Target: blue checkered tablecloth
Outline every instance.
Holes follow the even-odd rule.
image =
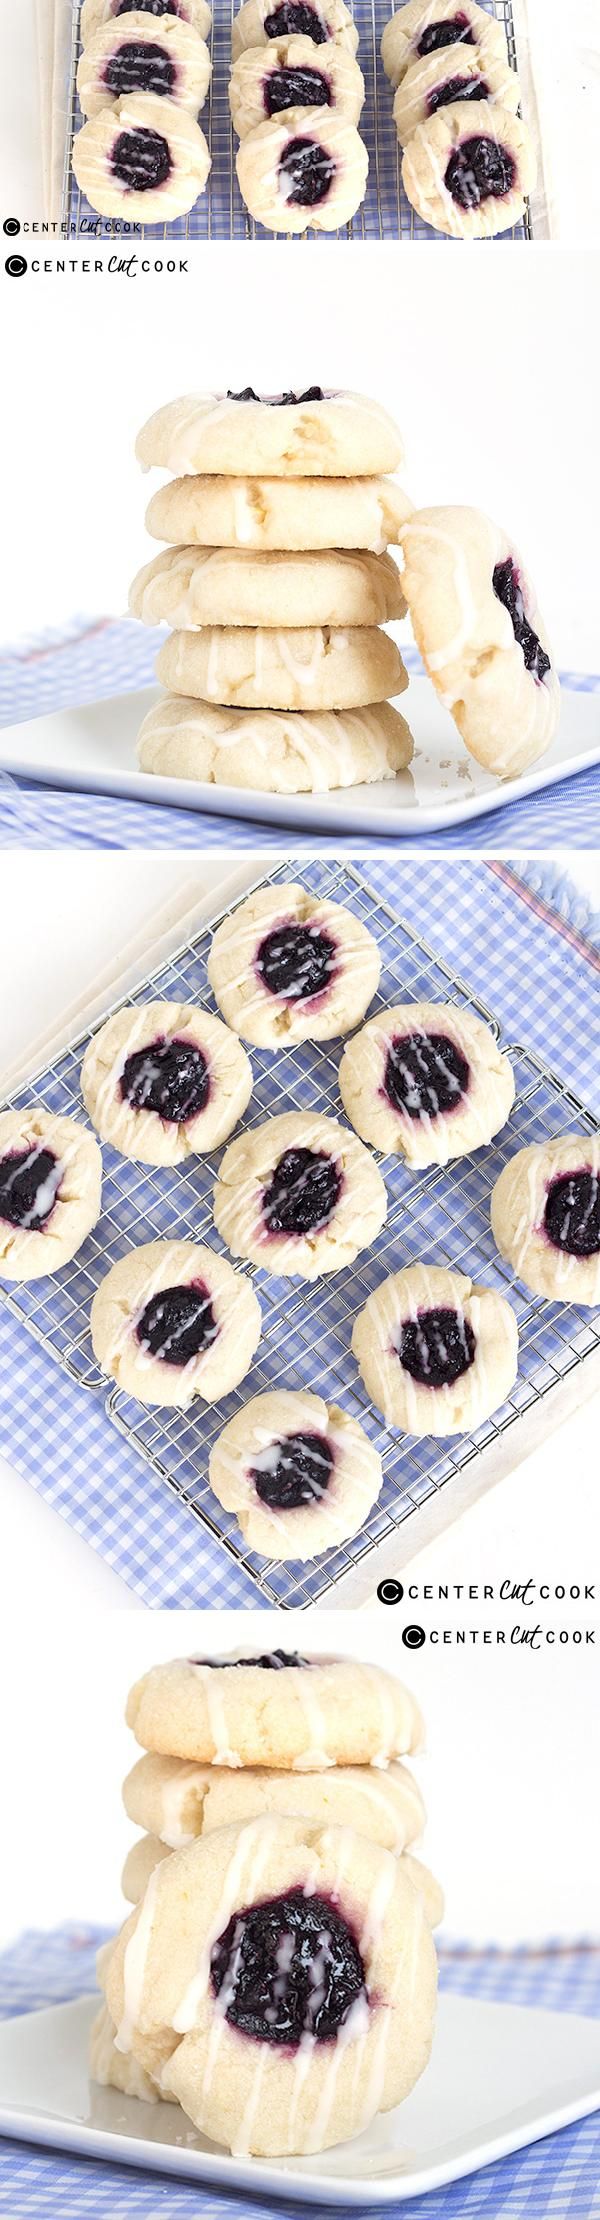
[[[15,2220],[103,2220],[199,2220],[237,2220],[244,2212],[258,2220],[273,2220],[276,2213],[299,2216],[308,2211],[323,2220],[329,2208],[300,2206],[288,2197],[276,2204],[260,2196],[247,2200],[239,2190],[231,2197],[210,2187],[190,2185],[8,2141],[0,2142],[0,2212]],[[600,2213],[600,2113],[596,2114],[454,2184],[404,2204],[386,2207],[395,2220],[505,2220],[597,2220]],[[532,1950],[475,1949],[443,1939],[439,1947],[441,1988],[486,2000],[600,2017],[600,1945],[585,1941],[570,1945],[556,1940]],[[0,2015],[7,2017],[66,2001],[95,1988],[94,1960],[105,1931],[65,1927],[49,1933],[28,1930],[0,1959]],[[364,2203],[364,2219],[379,2208]]]
[[[248,1574],[170,1492],[109,1422],[101,1399],[71,1382],[0,1299],[0,1448],[10,1464],[102,1555],[147,1607],[188,1609],[256,1607],[257,1591]],[[577,909],[566,884],[553,887],[557,907],[550,910],[533,881],[527,884],[501,862],[459,860],[452,869],[450,904],[448,874],[443,860],[405,858],[400,865],[370,857],[366,874],[376,894],[393,905],[499,1017],[506,1039],[523,1043],[550,1062],[562,1081],[596,1112],[600,1109],[598,1041],[600,1030],[600,959],[577,928]],[[302,877],[317,882],[320,865],[303,865]]]
[[[339,853],[339,836],[291,831],[244,819],[57,789],[9,778],[0,771],[0,848],[58,846],[194,850],[250,848],[276,852],[291,844],[295,852]],[[121,619],[74,620],[67,632],[21,643],[18,649],[0,649],[0,728],[152,684],[156,654],[164,634]],[[600,764],[571,776],[555,785],[463,825],[433,833],[404,838],[396,845],[399,855],[445,850],[537,853],[545,849],[589,849],[594,828],[600,821]],[[562,673],[570,688],[600,693],[600,675]],[[408,671],[418,673],[422,667],[416,650],[403,644],[403,655]],[[385,851],[394,836],[367,845]],[[359,826],[348,847],[362,846]]]

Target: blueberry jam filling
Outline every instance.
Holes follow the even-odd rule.
[[[0,1162],[0,1219],[16,1228],[33,1232],[38,1231],[47,1223],[55,1203],[62,1175],[62,1168],[52,1151],[36,1146],[7,1154]]]
[[[117,97],[124,96],[139,90],[159,96],[168,96],[172,94],[176,78],[176,70],[169,57],[159,45],[131,42],[123,44],[109,60],[104,72],[104,81],[108,90]]]
[[[397,1352],[403,1367],[418,1386],[441,1388],[451,1385],[469,1369],[475,1358],[475,1337],[469,1322],[461,1315],[448,1307],[440,1307],[418,1313],[417,1320],[410,1319],[402,1324]]]
[[[190,1041],[179,1039],[160,1039],[147,1047],[133,1052],[127,1057],[119,1082],[120,1096],[136,1111],[154,1112],[166,1123],[182,1124],[195,1117],[205,1108],[210,1089],[207,1061],[201,1049]]]
[[[172,1367],[183,1367],[205,1352],[214,1341],[219,1331],[208,1289],[200,1280],[185,1285],[166,1288],[150,1298],[136,1324],[136,1338],[143,1349],[155,1358]]]
[[[279,189],[285,201],[300,207],[310,207],[318,205],[327,197],[335,176],[336,165],[333,159],[319,143],[307,137],[298,136],[290,141],[279,163],[278,173]]]
[[[600,1247],[600,1178],[589,1170],[559,1176],[550,1184],[544,1214],[544,1229],[552,1245],[572,1256],[583,1258],[598,1254]]]
[[[326,27],[316,9],[309,5],[306,0],[280,0],[280,4],[264,19],[264,28],[267,39],[278,38],[289,35],[301,35],[310,37],[315,44],[325,43],[329,35]]]
[[[427,114],[432,115],[442,107],[458,100],[486,100],[490,97],[488,84],[481,79],[466,79],[458,76],[448,80],[443,84],[431,91],[427,100]]]
[[[342,1188],[342,1176],[332,1159],[323,1152],[301,1147],[287,1149],[280,1158],[263,1195],[263,1214],[269,1233],[304,1236],[325,1226],[336,1208]]]
[[[111,170],[127,190],[141,193],[157,189],[169,180],[172,164],[168,144],[162,136],[152,130],[141,127],[133,131],[122,131],[116,138],[111,155]]]
[[[495,566],[492,579],[494,593],[509,613],[515,638],[523,653],[526,668],[538,681],[543,681],[551,668],[550,659],[533,628],[526,618],[524,600],[518,571],[511,557]]]
[[[284,67],[273,71],[266,81],[263,96],[265,111],[270,117],[295,106],[316,107],[331,104],[331,91],[328,81],[322,73],[316,70]]]
[[[309,1667],[310,1662],[297,1653],[287,1653],[281,1649],[277,1649],[270,1653],[234,1659],[212,1659],[197,1657],[189,1660],[189,1663],[220,1670],[250,1666],[268,1670],[296,1669]]]
[[[226,1988],[225,2019],[246,2036],[265,2042],[298,2046],[303,2036],[322,2042],[335,2039],[358,1999],[367,2004],[364,1966],[352,1931],[332,1901],[318,1893],[307,1896],[299,1886],[282,1895],[234,1914],[211,1951],[211,1985],[217,1997]]]
[[[320,387],[314,386],[301,393],[290,391],[278,396],[260,396],[249,386],[238,393],[228,390],[227,398],[236,401],[246,402],[250,401],[259,402],[263,405],[280,406],[300,405],[325,400],[325,394]]]
[[[471,45],[475,44],[474,35],[466,17],[458,13],[455,17],[430,25],[424,30],[416,48],[419,57],[424,57],[459,42]]]
[[[384,1091],[395,1109],[415,1119],[451,1112],[458,1108],[469,1086],[470,1074],[469,1065],[452,1040],[445,1035],[416,1033],[393,1040],[387,1053],[384,1077]]]
[[[136,0],[136,12],[148,14],[159,17],[167,14],[176,15],[181,12],[177,0]],[[119,4],[113,13],[118,17],[131,11],[131,0],[119,0]]]
[[[322,928],[296,924],[285,924],[273,928],[259,944],[256,959],[256,968],[266,989],[275,996],[296,1001],[311,999],[324,993],[330,984],[335,965],[336,951],[334,941]]]
[[[261,1502],[273,1509],[292,1510],[308,1503],[317,1504],[323,1500],[331,1479],[334,1460],[332,1451],[324,1436],[312,1432],[300,1432],[267,1446],[259,1455],[256,1462],[250,1469],[250,1475]]]
[[[476,136],[463,140],[451,155],[445,173],[444,184],[457,205],[465,211],[476,210],[485,199],[500,199],[511,192],[516,182],[517,168],[512,153],[490,137]]]

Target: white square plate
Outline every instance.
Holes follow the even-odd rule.
[[[549,751],[531,771],[509,782],[499,781],[471,760],[452,722],[423,677],[411,680],[407,712],[416,747],[412,767],[391,780],[323,795],[279,796],[144,774],[136,768],[135,742],[143,718],[158,696],[156,688],[57,713],[0,731],[0,770],[52,785],[234,817],[310,833],[411,836],[464,824],[600,761],[600,694],[563,688],[561,725]]]
[[[343,2207],[404,2201],[465,2176],[590,2113],[600,2104],[600,2029],[594,2021],[575,2016],[488,2003],[447,1994],[441,1997],[433,2055],[425,2074],[406,2104],[380,2118],[357,2140],[316,2157],[288,2160],[236,2159],[197,2135],[176,2105],[150,2106],[90,2083],[87,2070],[88,2032],[100,1999],[87,1998],[0,2024],[0,2132],[17,2139],[196,2181],[213,2181],[222,2187]]]

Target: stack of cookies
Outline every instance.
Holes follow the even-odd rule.
[[[127,1858],[122,1887],[136,1909],[100,1956],[99,1977],[106,1999],[92,2032],[91,2066],[94,2079],[150,2101],[178,2100],[198,2131],[240,2154],[284,2155],[324,2149],[355,2134],[407,2095],[427,2063],[433,2031],[437,1969],[431,1931],[444,1909],[438,1885],[410,1851],[426,1816],[419,1789],[400,1758],[422,1742],[422,1721],[413,1697],[382,1669],[341,1659],[310,1659],[278,1649],[260,1656],[178,1660],[152,1668],[131,1690],[126,1717],[145,1753],[125,1780],[126,1813],[146,1830]]]
[[[87,121],[75,141],[72,164],[77,183],[92,207],[101,214],[143,224],[166,223],[188,212],[206,186],[210,165],[209,147],[196,119],[206,98],[212,70],[207,40],[212,14],[207,0],[177,0],[177,10],[161,6],[161,0],[140,0],[139,9],[123,0],[84,0],[81,18],[82,54],[77,73],[78,102]]]
[[[135,449],[143,467],[156,465],[176,475],[149,503],[149,530],[170,545],[137,575],[129,596],[132,613],[151,625],[165,620],[176,628],[158,656],[157,674],[169,692],[146,719],[138,741],[142,769],[212,783],[282,793],[321,791],[392,777],[412,759],[412,740],[404,720],[389,703],[409,683],[397,646],[382,626],[406,613],[400,574],[387,550],[412,512],[402,488],[382,474],[398,468],[403,448],[397,427],[378,403],[347,392],[326,393],[317,388],[261,399],[249,388],[222,396],[188,396],[162,407],[142,429]]]
[[[446,235],[468,238],[492,236],[520,222],[537,173],[532,138],[520,115],[521,88],[517,74],[509,65],[505,24],[473,0],[462,0],[458,9],[452,0],[407,0],[385,24],[381,45],[382,63],[395,92],[393,113],[399,142],[404,149],[401,179],[408,199],[424,222]]]
[[[344,0],[270,0],[244,0],[232,26],[232,70],[229,95],[233,126],[241,141],[236,165],[241,194],[253,218],[269,230],[294,234],[312,229],[331,231],[349,222],[365,196],[369,156],[357,128],[365,96],[364,80],[356,59],[358,32]]]

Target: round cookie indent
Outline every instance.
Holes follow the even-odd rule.
[[[451,1113],[462,1103],[469,1086],[471,1068],[455,1043],[447,1035],[416,1033],[395,1038],[387,1052],[383,1084],[385,1093],[394,1108],[414,1119]]]
[[[452,1385],[470,1368],[475,1359],[476,1343],[472,1327],[466,1318],[448,1307],[440,1307],[418,1313],[418,1318],[405,1321],[401,1326],[398,1353],[401,1364],[416,1384],[423,1387],[441,1388]]]
[[[169,55],[157,44],[128,41],[120,45],[115,54],[108,60],[103,75],[107,91],[118,99],[136,91],[144,91],[159,97],[173,95],[177,75],[176,68]]]
[[[319,2042],[334,2040],[360,1998],[367,2010],[365,1972],[358,1946],[346,1920],[331,1900],[317,1892],[307,1895],[303,1888],[295,1888],[282,1895],[233,1914],[211,1951],[211,1985],[217,1997],[226,1985],[229,1998],[224,2015],[230,2025],[254,2040],[297,2047],[304,2037]]]
[[[484,200],[504,198],[515,189],[517,178],[516,164],[510,150],[491,137],[475,135],[462,141],[453,151],[445,171],[444,184],[456,205],[466,211],[478,209]]]
[[[598,1175],[586,1170],[570,1174],[563,1174],[552,1181],[549,1188],[544,1213],[544,1230],[552,1246],[572,1256],[583,1258],[597,1255],[600,1250],[600,1182]]]
[[[307,1432],[298,1432],[267,1446],[250,1469],[250,1475],[260,1501],[270,1509],[293,1510],[305,1504],[319,1504],[326,1494],[333,1472],[334,1456],[330,1445],[323,1435]]]
[[[110,164],[113,174],[127,190],[141,193],[158,190],[171,177],[172,163],[167,141],[156,132],[143,126],[133,131],[120,132],[111,151]]]
[[[189,1041],[175,1038],[159,1040],[127,1056],[119,1083],[121,1099],[128,1102],[134,1110],[155,1113],[165,1122],[181,1125],[194,1118],[205,1108],[210,1092],[208,1064],[201,1047]]]
[[[336,949],[334,939],[319,926],[286,923],[273,927],[260,943],[255,960],[255,966],[264,987],[275,996],[296,1002],[314,999],[324,994],[331,985],[336,966]]]
[[[135,1327],[136,1337],[142,1349],[167,1365],[185,1367],[212,1345],[219,1331],[208,1289],[201,1280],[184,1285],[165,1288],[149,1299]]]
[[[34,1147],[30,1149],[9,1152],[0,1161],[0,1219],[12,1226],[26,1231],[35,1232],[48,1225],[59,1191],[64,1168],[50,1149]]]
[[[292,1147],[284,1151],[274,1168],[271,1179],[263,1194],[262,1209],[268,1232],[272,1234],[306,1235],[326,1225],[336,1209],[343,1188],[343,1176],[330,1156],[323,1151]]]
[[[318,142],[308,137],[298,136],[289,141],[280,160],[278,169],[279,189],[284,199],[299,207],[313,207],[321,204],[329,194],[336,172],[335,161]]]

